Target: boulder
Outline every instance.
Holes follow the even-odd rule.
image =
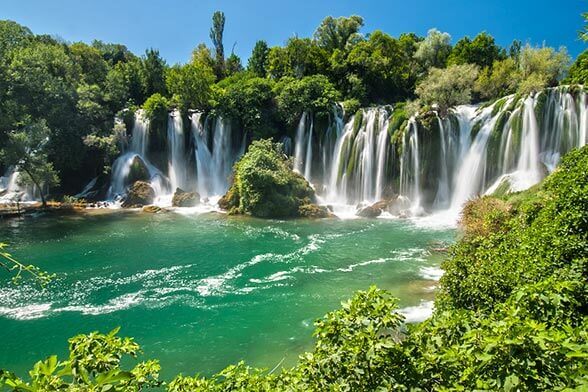
[[[309,204],[301,205],[299,208],[299,216],[302,217],[314,219],[327,218],[332,218],[336,216],[327,208],[329,207],[321,206],[311,203]]]
[[[142,208],[142,211],[146,213],[160,213],[167,212],[166,210],[158,206],[154,205],[147,205]]]
[[[152,204],[155,198],[155,192],[149,183],[142,181],[136,181],[129,189],[125,198],[122,204],[122,207],[127,208],[132,208],[141,207],[147,205]]]
[[[379,209],[383,211],[386,211],[391,202],[391,200],[380,200],[372,205],[372,207]]]
[[[172,199],[172,206],[177,207],[194,207],[200,203],[200,195],[195,192],[187,192],[177,187]]]
[[[358,216],[366,218],[375,218],[381,215],[382,211],[381,209],[373,206],[369,206],[362,208],[355,214]]]
[[[392,200],[388,203],[387,211],[392,214],[397,216],[404,217],[410,214],[411,202],[407,197],[403,196],[398,196],[396,199]]]
[[[133,184],[138,181],[150,181],[150,174],[147,165],[139,155],[135,155],[130,165],[129,173],[125,181],[127,185],[128,184]]]

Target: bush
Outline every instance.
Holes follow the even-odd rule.
[[[313,202],[315,198],[314,191],[304,177],[292,170],[291,161],[284,155],[281,144],[274,143],[270,140],[259,140],[252,143],[247,152],[235,165],[233,183],[227,193],[219,203],[221,207],[235,213],[245,214],[263,218],[288,218],[300,216],[300,207]]]

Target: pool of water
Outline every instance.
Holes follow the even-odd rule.
[[[433,229],[416,225],[409,221],[386,219],[369,220],[267,221],[214,214],[149,214],[119,211],[115,212],[40,217],[0,222],[0,240],[11,244],[10,250],[19,259],[58,275],[45,291],[28,281],[14,287],[6,273],[0,272],[0,329],[4,338],[0,353],[0,366],[22,375],[37,361],[51,354],[66,355],[68,337],[97,330],[106,332],[120,325],[121,335],[134,337],[144,348],[142,359],[160,359],[164,379],[177,374],[210,374],[242,359],[255,366],[272,368],[279,363],[292,365],[300,353],[312,347],[313,321],[337,307],[355,291],[376,284],[393,292],[410,321],[422,319],[430,310],[442,256],[430,250],[451,243],[455,234],[452,229]]]

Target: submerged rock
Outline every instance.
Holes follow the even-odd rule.
[[[379,208],[373,205],[374,206],[368,206],[360,209],[356,214],[358,216],[366,218],[375,218],[381,215],[383,211]]]
[[[310,204],[306,204],[299,207],[299,216],[303,217],[315,219],[328,218],[332,218],[336,216],[330,211],[328,207],[324,206],[320,206],[316,204]]]
[[[142,211],[146,213],[163,213],[168,211],[156,205],[147,205],[142,208]]]
[[[200,195],[196,192],[187,192],[177,187],[172,199],[172,206],[177,207],[193,207],[200,204]]]
[[[130,188],[122,204],[122,207],[127,208],[132,208],[141,207],[147,205],[152,204],[155,198],[155,192],[149,183],[142,181],[136,181]]]

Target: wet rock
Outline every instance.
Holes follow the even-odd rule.
[[[320,206],[316,204],[306,204],[299,207],[299,216],[307,218],[315,219],[328,218],[332,218],[336,216],[325,206]]]
[[[200,203],[200,195],[196,192],[187,192],[177,187],[172,199],[172,206],[177,207],[194,207]]]
[[[390,214],[402,217],[406,217],[410,215],[411,201],[407,197],[403,196],[399,196],[392,200],[388,202],[387,210]]]
[[[150,174],[146,164],[140,156],[136,155],[133,159],[130,166],[129,173],[126,179],[126,184],[133,184],[138,181],[150,181]]]
[[[142,208],[142,211],[146,213],[163,213],[168,211],[156,205],[147,205]]]
[[[381,209],[374,206],[368,206],[359,210],[356,214],[358,216],[366,218],[375,218],[381,215],[382,214],[382,210]]]
[[[127,208],[134,208],[141,207],[147,205],[152,204],[155,198],[155,192],[149,183],[142,181],[136,181],[130,188],[122,204],[122,207]]]

